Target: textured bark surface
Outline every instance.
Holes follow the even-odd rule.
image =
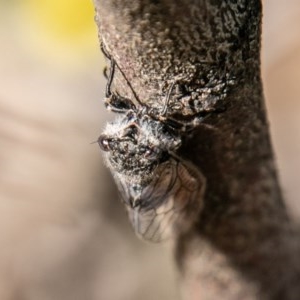
[[[187,93],[188,99],[196,99],[200,110],[218,111],[219,106],[223,108],[223,112],[213,113],[204,121],[211,126],[199,126],[192,139],[187,140],[180,153],[198,166],[208,181],[204,208],[197,223],[189,233],[178,237],[176,244],[176,257],[182,276],[182,287],[184,299],[257,299],[298,299],[300,294],[299,236],[291,224],[283,203],[276,175],[270,142],[260,76],[260,45],[261,5],[259,0],[223,1],[185,0],[177,1],[163,0],[159,1],[141,0],[95,0],[97,22],[101,39],[109,52],[121,68],[142,101],[154,106],[162,103],[169,86],[174,79]],[[115,84],[120,94],[133,97],[121,74],[117,72]]]

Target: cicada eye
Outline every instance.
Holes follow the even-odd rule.
[[[103,134],[104,135],[100,135],[100,137],[98,139],[98,143],[100,147],[103,151],[108,151],[112,150],[110,148],[110,140],[107,136]]]

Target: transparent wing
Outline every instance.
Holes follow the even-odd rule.
[[[151,182],[146,186],[137,188],[120,179],[118,183],[131,222],[137,235],[147,240],[157,242],[166,239],[172,235],[174,231],[184,231],[194,221],[200,210],[203,204],[203,196],[205,188],[205,178],[192,164],[177,157],[171,157],[169,160],[158,166]]]

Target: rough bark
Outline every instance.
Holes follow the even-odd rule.
[[[179,154],[191,161],[202,171],[207,181],[207,189],[205,195],[205,206],[192,230],[176,239],[176,259],[181,275],[183,299],[283,299],[299,299],[300,292],[299,235],[290,220],[284,205],[277,179],[264,104],[260,71],[261,4],[259,0],[222,1],[210,0],[158,0],[95,0],[96,16],[100,36],[111,55],[115,58],[138,95],[146,104],[153,105],[163,102],[168,87],[175,78],[192,97],[199,99],[199,108],[214,112],[204,121],[211,126],[199,126],[191,139],[187,139]],[[120,93],[131,97],[131,93],[121,74],[117,73],[115,79]]]

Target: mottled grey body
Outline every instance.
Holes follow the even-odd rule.
[[[205,189],[205,179],[199,170],[190,163],[179,157],[175,154],[182,142],[181,131],[173,128],[167,123],[155,119],[144,111],[137,111],[129,110],[126,114],[118,118],[114,122],[107,124],[106,128],[98,141],[101,149],[105,151],[106,162],[114,177],[121,194],[132,224],[137,234],[145,239],[157,242],[172,235],[174,230],[179,231],[186,231],[195,220],[200,210],[203,206],[203,196]]]

